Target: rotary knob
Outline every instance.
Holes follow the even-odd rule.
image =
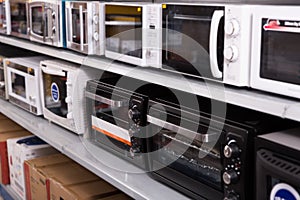
[[[239,200],[240,199],[238,195],[233,192],[231,192],[223,198],[225,199],[223,200]]]
[[[137,124],[141,123],[140,122],[141,114],[137,106],[138,105],[134,105],[130,110],[129,108],[128,114],[129,118],[134,122]]]
[[[239,156],[240,150],[238,146],[235,142],[232,142],[230,143],[224,147],[223,153],[226,158],[235,158]]]
[[[238,48],[236,46],[232,45],[230,46],[229,46],[225,48],[223,53],[225,58],[229,61],[233,61],[237,60],[238,56]]]
[[[99,19],[98,15],[94,15],[93,18],[93,22],[96,26],[98,23]]]
[[[69,112],[66,117],[68,119],[73,119],[73,112]]]
[[[228,185],[233,184],[237,182],[239,177],[238,176],[237,172],[232,169],[229,170],[224,172],[223,175],[223,179],[224,183]]]
[[[69,104],[70,103],[72,103],[72,97],[71,96],[67,96],[65,99],[65,102]]]
[[[227,22],[225,26],[225,33],[228,35],[233,36],[238,35],[240,31],[240,27],[239,23],[236,19],[232,19],[228,21]]]
[[[95,32],[93,35],[94,40],[97,41],[99,40],[99,36],[98,32]]]

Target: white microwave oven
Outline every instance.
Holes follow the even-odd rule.
[[[59,60],[45,60],[40,63],[41,71],[41,92],[43,112],[45,118],[78,134],[83,134],[86,128],[86,121],[84,93],[86,82],[91,79],[100,79],[102,71],[97,69],[82,66]]]
[[[65,12],[64,8],[65,4],[64,0],[32,0],[28,2],[28,31],[30,36],[30,40],[54,46],[61,47],[65,46]]]
[[[187,4],[179,3],[168,3],[161,4],[162,10],[162,41],[160,61],[162,69],[184,75],[216,81],[235,86],[250,86],[250,64],[251,42],[251,5],[231,4],[201,3],[191,3]]]
[[[161,9],[159,4],[143,3],[119,3],[113,2],[111,3],[105,3],[105,56],[111,59],[120,61],[140,66],[151,66],[158,67],[159,63],[160,29],[161,17]]]
[[[48,57],[40,56],[34,57],[10,58],[4,60],[4,67],[6,68],[6,72],[8,96],[10,102],[36,115],[41,115],[43,114],[42,110],[42,106],[40,96],[40,70],[39,65],[41,60],[49,59]]]
[[[300,6],[256,6],[253,10],[253,27],[251,73],[251,87],[257,89],[291,97],[300,98],[300,59],[299,55],[300,49]]]
[[[66,1],[66,22],[67,44],[67,48],[86,54],[91,55],[104,55],[104,42],[105,38],[104,33],[104,3],[93,1]]]

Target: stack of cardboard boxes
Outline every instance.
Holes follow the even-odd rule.
[[[126,200],[131,198],[116,188],[81,166],[59,152],[29,132],[0,113],[0,180],[3,185],[9,184],[19,197],[19,199],[30,200],[40,200],[42,199],[53,200]]]

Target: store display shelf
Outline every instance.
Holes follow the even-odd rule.
[[[34,116],[34,115],[23,110],[4,100],[0,100],[0,112],[2,113],[31,132],[47,142],[58,150],[83,166],[96,174],[100,177],[126,193],[135,199],[187,199],[186,197],[172,189],[154,180],[145,173],[145,172],[111,153],[92,144],[82,136],[79,136],[67,130],[49,122],[45,118]]]
[[[171,88],[189,92],[198,95],[247,108],[267,113],[281,117],[291,119],[296,121],[300,121],[300,100],[279,96],[264,92],[242,88],[234,87],[208,81],[202,81],[198,79],[187,78],[179,74],[173,73],[152,68],[142,67],[136,67],[118,62],[114,62],[111,60],[101,57],[91,56],[87,56],[66,50],[51,47],[20,39],[4,36],[0,36],[0,42],[27,49],[46,54],[55,57],[92,67],[130,77],[144,80]]]

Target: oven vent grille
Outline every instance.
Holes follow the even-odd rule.
[[[266,162],[276,168],[280,170],[281,171],[285,171],[283,172],[288,173],[292,176],[300,176],[300,166],[297,164],[295,164],[291,161],[287,159],[279,157],[279,156],[272,152],[264,149],[262,149],[258,151],[257,155]]]

